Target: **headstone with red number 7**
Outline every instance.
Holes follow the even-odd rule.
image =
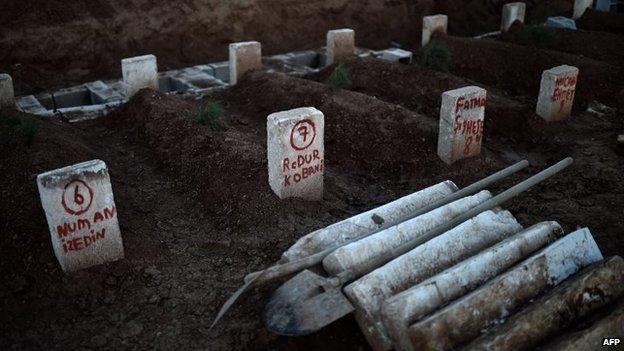
[[[99,159],[85,162],[39,174],[37,180],[41,201],[45,212],[51,235],[53,250],[64,272],[70,272],[124,258],[124,250],[117,217],[117,211],[114,200],[108,170],[105,163]]]
[[[487,103],[487,90],[474,86],[466,87],[446,92],[442,94],[442,104],[440,112],[440,119],[438,143],[438,155],[445,163],[450,164],[460,159],[475,156],[480,154],[481,146],[483,135],[485,107]]]
[[[322,112],[312,107],[306,107],[270,114],[267,119],[267,144],[269,179],[270,186],[277,196],[283,199],[292,197],[310,200],[322,200],[323,194],[324,154],[324,116]]]

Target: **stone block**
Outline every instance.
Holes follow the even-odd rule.
[[[567,119],[571,113],[579,70],[572,66],[562,65],[543,72],[541,82],[539,95],[537,104],[536,113],[548,122]]]
[[[577,30],[576,23],[574,20],[566,17],[560,16],[556,17],[550,17],[546,19],[545,25],[547,26],[566,29]]]
[[[336,30],[331,30],[327,32],[327,55],[326,64],[330,65],[332,64],[341,58],[350,56],[355,54],[355,32],[351,29],[340,29]]]
[[[53,250],[64,272],[70,272],[124,258],[124,250],[117,217],[117,211],[114,200],[108,170],[105,163],[100,160],[93,160],[47,172],[38,175],[37,180],[41,201],[45,212],[51,236]]]
[[[322,112],[312,107],[306,107],[274,113],[267,117],[267,146],[269,179],[270,187],[280,199],[293,197],[309,200],[322,200],[323,194],[324,154],[324,117]]]
[[[258,69],[262,67],[261,56],[261,44],[256,41],[251,41],[247,42],[233,43],[229,45],[229,82],[231,85],[235,85],[240,77],[245,73],[252,70]]]
[[[144,88],[159,90],[157,60],[155,55],[146,55],[136,57],[122,59],[121,63],[122,67],[122,71],[123,81],[126,87],[126,98],[128,99],[132,97],[135,93]]]
[[[402,50],[402,49],[395,48],[393,49],[384,50],[381,59],[392,62],[408,63],[412,63],[412,57],[413,55],[411,51]]]
[[[426,46],[430,42],[431,38],[434,33],[438,33],[446,35],[447,31],[448,23],[448,19],[447,15],[439,14],[438,15],[428,16],[423,17],[422,26],[422,34],[421,43],[422,47]]]
[[[525,18],[526,8],[526,4],[522,2],[513,2],[515,3],[510,3],[503,6],[502,16],[501,31],[506,32],[511,26],[514,22],[518,20],[523,23]]]
[[[9,108],[15,107],[15,102],[13,82],[11,76],[7,74],[0,74],[0,108],[11,107]]]
[[[487,90],[474,86],[466,87],[446,92],[442,94],[442,104],[440,112],[440,122],[438,142],[438,155],[445,163],[450,164],[460,159],[475,156],[480,154],[481,144],[483,135],[485,107],[487,103]]]
[[[594,1],[592,0],[575,0],[573,8],[573,19],[575,20],[581,18],[587,9],[590,9],[592,6]]]

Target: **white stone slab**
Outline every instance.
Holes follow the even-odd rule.
[[[38,175],[37,182],[42,203],[49,227],[53,248],[63,271],[70,272],[124,258],[124,252],[110,180],[106,164],[100,160],[93,160],[43,173]]]
[[[539,95],[536,109],[536,113],[548,122],[564,120],[570,116],[573,104],[578,76],[579,71],[577,67],[562,65],[543,72],[541,82]]]
[[[587,9],[592,7],[594,1],[592,0],[575,0],[573,10],[573,19],[575,20],[581,18]]]
[[[483,132],[485,107],[487,103],[487,90],[474,86],[466,87],[446,92],[442,94],[442,104],[440,112],[440,127],[438,141],[438,155],[445,163],[450,164],[460,159],[475,156],[480,154]]]
[[[340,29],[336,30],[331,30],[327,32],[327,57],[326,64],[330,65],[332,64],[341,58],[354,55],[355,51],[355,32],[351,29]]]
[[[253,70],[258,69],[262,67],[261,56],[261,44],[256,41],[251,41],[247,42],[231,43],[229,46],[229,60],[230,84],[235,85],[240,77],[247,72]]]
[[[310,200],[322,200],[323,194],[324,154],[324,116],[322,112],[312,107],[306,107],[274,113],[267,117],[267,144],[269,179],[270,186],[278,197],[283,198],[295,197]]]
[[[380,58],[384,60],[392,62],[411,63],[413,55],[411,51],[404,50],[396,48],[384,50]]]
[[[7,74],[0,74],[0,108],[5,107],[15,107],[15,101],[13,83],[11,76]]]
[[[526,10],[526,4],[522,2],[513,2],[515,3],[510,3],[503,6],[502,14],[501,31],[506,32],[512,25],[516,20],[520,20],[523,24],[524,22]]]
[[[132,97],[135,93],[144,88],[159,90],[157,62],[156,56],[152,55],[145,55],[143,56],[121,59],[123,81],[126,88],[126,98],[128,99]]]
[[[447,31],[448,23],[448,19],[447,15],[439,14],[438,15],[428,16],[423,17],[422,37],[421,41],[422,47],[426,46],[430,42],[431,36],[435,33],[441,33],[446,35]]]

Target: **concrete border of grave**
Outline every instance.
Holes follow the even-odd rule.
[[[240,77],[249,71],[261,68],[262,66],[262,62],[261,55],[262,57],[261,44],[256,41],[248,41],[229,44],[229,82],[231,85],[235,85]]]
[[[43,173],[38,175],[37,182],[42,205],[45,212],[50,232],[54,252],[64,272],[70,272],[124,258],[124,251],[110,179],[106,164],[100,160],[92,160]]]
[[[594,0],[575,0],[573,10],[573,19],[576,20],[582,17],[584,13],[585,13],[587,9],[592,8]]]
[[[279,198],[301,198],[307,200],[323,200],[324,152],[324,116],[322,112],[313,107],[304,107],[291,110],[273,113],[267,117],[267,145],[269,180],[270,187]]]
[[[15,107],[15,99],[14,92],[13,81],[10,75],[6,74],[0,74],[0,108],[11,107]]]
[[[514,22],[518,20],[524,23],[526,11],[526,4],[523,2],[513,2],[515,3],[510,3],[503,6],[502,12],[501,31],[504,32],[508,31]]]
[[[578,77],[579,69],[575,67],[566,65],[561,65],[543,72],[541,80],[539,96],[537,102],[536,113],[548,122],[565,120],[570,116],[573,104]]]
[[[440,111],[439,133],[438,140],[438,154],[441,159],[449,165],[460,159],[475,156],[480,154],[484,125],[485,107],[487,103],[487,90],[476,86],[469,86],[449,91],[442,94],[442,105]]]
[[[448,16],[443,14],[439,14],[437,15],[427,16],[423,17],[422,24],[422,29],[421,46],[424,47],[430,42],[431,38],[434,33],[440,33],[446,35],[448,26]]]
[[[149,54],[151,55],[146,55],[122,59],[121,61],[123,81],[126,87],[126,99],[129,99],[140,90],[144,88],[150,88],[155,90],[159,90],[157,60],[156,56]]]
[[[350,56],[355,54],[355,31],[351,29],[346,28],[344,29],[329,30],[326,37],[327,45],[327,54],[326,65],[330,65],[342,58]]]

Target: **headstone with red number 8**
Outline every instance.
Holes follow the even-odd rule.
[[[70,272],[124,258],[124,252],[110,180],[106,164],[100,160],[94,160],[46,172],[38,175],[37,180],[41,201],[45,212],[50,231],[54,252],[64,272]]]
[[[321,200],[323,196],[324,152],[324,116],[322,112],[312,107],[306,107],[270,114],[267,119],[267,144],[269,179],[270,188],[282,199],[292,197],[310,200]]]
[[[485,107],[487,103],[487,90],[474,86],[466,87],[446,92],[442,94],[442,103],[440,114],[438,145],[438,155],[445,163],[450,164],[460,159],[475,156],[480,154],[481,146],[483,135]]]

